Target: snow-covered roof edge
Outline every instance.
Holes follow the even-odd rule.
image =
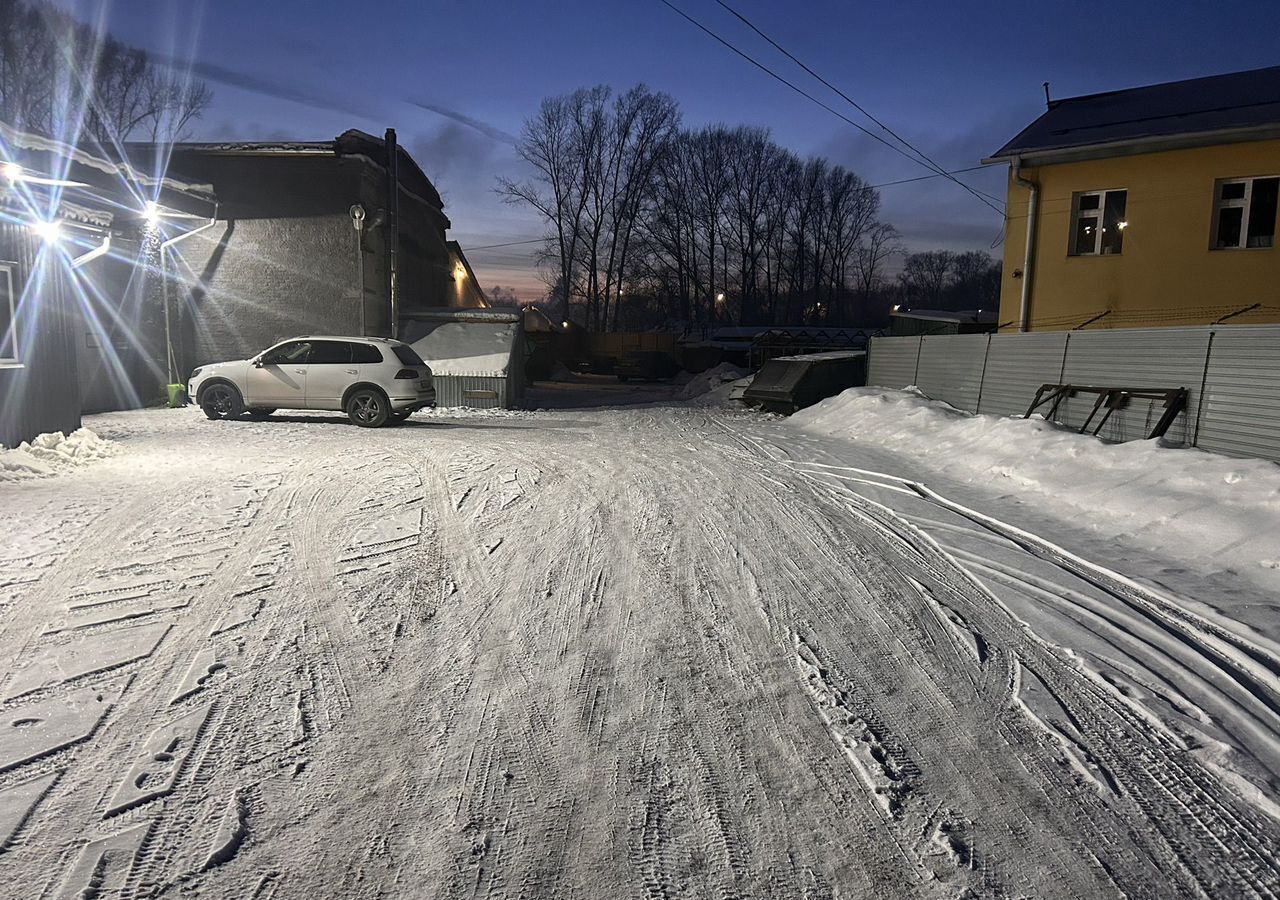
[[[80,165],[111,175],[122,176],[136,183],[151,186],[157,186],[182,193],[201,195],[202,199],[213,198],[213,186],[188,183],[166,176],[158,178],[140,173],[125,161],[113,161],[92,155],[80,148],[49,138],[16,129],[4,122],[0,122],[0,137],[7,145],[31,152],[48,153],[67,158]]]

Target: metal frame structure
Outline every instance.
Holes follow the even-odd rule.
[[[1176,388],[1125,388],[1106,386],[1089,386],[1069,384],[1043,384],[1037,391],[1035,397],[1022,418],[1029,418],[1036,409],[1047,402],[1052,404],[1045,418],[1052,421],[1063,399],[1080,394],[1095,394],[1096,399],[1090,412],[1079,429],[1079,433],[1085,434],[1099,410],[1106,409],[1090,434],[1097,436],[1113,412],[1124,407],[1133,399],[1162,401],[1164,412],[1149,434],[1147,439],[1163,437],[1176,417],[1186,406],[1189,391],[1184,387]]]

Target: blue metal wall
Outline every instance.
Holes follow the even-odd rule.
[[[77,304],[71,296],[64,265],[51,258],[39,265],[40,243],[24,226],[9,222],[0,222],[0,261],[15,264],[14,289],[17,299],[17,326],[20,360],[17,365],[0,364],[0,444],[12,447],[39,434],[54,431],[70,432],[81,426],[80,386],[77,373],[75,336],[80,330]],[[39,284],[23,290],[39,267]]]

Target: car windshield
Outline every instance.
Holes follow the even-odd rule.
[[[412,347],[405,345],[396,345],[391,348],[401,363],[407,366],[422,367],[426,365],[425,361],[420,357]]]

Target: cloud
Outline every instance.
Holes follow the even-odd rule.
[[[475,118],[436,103],[417,99],[409,99],[409,103],[462,124],[489,138],[494,141],[513,146],[518,142],[516,137],[505,131]]]
[[[385,118],[386,109],[363,99],[359,100],[288,83],[277,78],[267,78],[223,65],[196,60],[185,60],[152,52],[153,60],[179,74],[189,73],[214,83],[330,112],[339,112],[365,120]]]

